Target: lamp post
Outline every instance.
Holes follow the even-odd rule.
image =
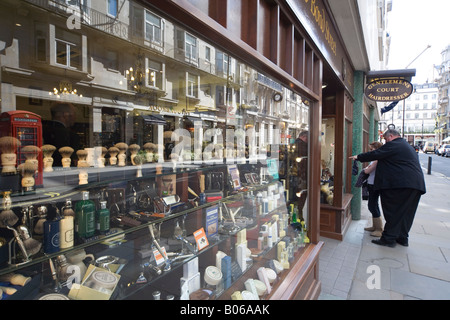
[[[403,111],[402,128],[402,136],[404,139],[405,133],[405,100],[407,99],[404,99],[403,102]],[[431,45],[427,45],[427,47],[417,56],[404,68],[406,69],[414,62],[426,51],[430,48],[431,48]]]

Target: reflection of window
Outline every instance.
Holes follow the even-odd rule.
[[[115,17],[117,16],[118,0],[107,0],[107,5],[108,15]]]
[[[211,48],[207,46],[206,45],[205,52],[205,59],[207,62],[211,62]]]
[[[228,55],[222,52],[218,51],[216,51],[216,68],[219,75],[226,75],[228,71],[228,67],[229,57]]]
[[[161,45],[162,39],[162,19],[155,15],[147,11],[145,13],[145,38],[150,41]]]
[[[191,97],[197,97],[197,76],[190,74],[188,74],[187,85],[187,95]]]
[[[148,85],[154,87],[158,87],[156,88],[162,89],[162,64],[154,61],[149,61],[148,72]]]
[[[104,61],[105,66],[109,69],[115,70],[119,70],[118,61],[118,56],[117,52],[113,51],[107,51],[106,55],[106,59]]]
[[[187,33],[186,32],[185,45],[185,57],[191,60],[195,60],[197,57],[197,48],[196,42],[197,44],[197,39],[189,34]]]
[[[81,69],[82,62],[81,47],[81,38],[79,35],[73,34],[57,28],[55,38],[56,63],[64,66],[77,69]]]

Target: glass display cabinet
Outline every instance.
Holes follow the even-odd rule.
[[[120,170],[108,168],[71,169],[44,174],[44,186],[60,179],[67,182],[65,191],[61,186],[17,194],[3,193],[2,220],[2,265],[0,279],[10,299],[249,299],[270,299],[279,284],[309,242],[305,226],[300,223],[294,225],[287,209],[284,186],[270,174],[265,164],[222,164],[202,166],[193,165],[176,167],[174,163],[130,165]],[[89,183],[78,185],[81,171],[88,175]]]

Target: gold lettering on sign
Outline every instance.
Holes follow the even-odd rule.
[[[330,47],[335,56],[337,55],[337,43],[330,32],[329,21],[326,20],[325,9],[320,9],[319,5],[317,3],[316,5],[316,0],[311,0],[311,8],[310,10],[312,15],[313,16],[315,21],[319,28],[325,36],[325,39]],[[305,0],[305,4],[310,2],[310,0]]]

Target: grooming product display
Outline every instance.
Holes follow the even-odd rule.
[[[22,176],[21,183],[23,191],[33,191],[35,187],[35,180],[34,176],[37,168],[37,165],[32,161],[28,162],[26,162],[19,165],[18,169]]]
[[[108,208],[107,210],[107,202],[105,201],[100,201],[100,209],[96,211],[95,217],[96,225],[96,230],[101,234],[106,234],[110,229],[110,212]]]
[[[72,161],[71,157],[74,152],[74,149],[68,146],[64,146],[66,147],[62,147],[57,151],[61,154],[62,160],[61,160],[63,169],[64,168],[70,168]]]
[[[283,273],[290,269],[296,250],[303,248],[297,243],[305,230],[291,234],[288,221],[289,215],[281,210],[284,204],[277,183],[262,185],[251,182],[256,190],[226,190],[227,177],[221,171],[180,174],[179,161],[167,165],[156,178],[143,175],[142,171],[149,172],[147,165],[154,165],[146,156],[155,150],[155,146],[148,145],[141,150],[138,144],[116,143],[112,149],[98,147],[93,154],[100,172],[123,170],[129,179],[116,187],[97,182],[89,183],[86,178],[82,189],[75,189],[47,199],[34,205],[22,206],[19,218],[13,210],[11,191],[3,192],[3,209],[0,213],[0,227],[8,230],[12,233],[7,259],[10,266],[26,265],[38,255],[47,255],[44,280],[47,292],[43,292],[35,299],[109,299],[115,297],[114,291],[119,290],[122,295],[125,289],[139,296],[138,286],[148,286],[148,297],[158,300],[171,299],[214,299],[220,297],[248,300],[267,299],[271,295]],[[134,244],[141,247],[131,270],[137,270],[130,283],[119,284],[121,272],[128,261],[122,258]],[[70,180],[89,166],[87,150],[77,150],[77,169],[46,171],[51,175],[63,172]],[[159,286],[158,278],[171,277],[182,264],[183,269],[178,288],[167,289]],[[30,157],[17,167],[20,175],[31,180],[36,173],[36,166]],[[104,166],[102,160],[108,151],[111,160],[117,150],[117,166],[113,166],[111,161]],[[42,150],[43,158],[49,158],[57,150],[45,144]],[[21,280],[25,287],[32,279],[26,277],[8,277],[17,284]],[[67,295],[59,292],[73,283],[80,283]],[[270,251],[278,260],[269,260],[263,265],[264,258]],[[221,248],[212,256],[203,252],[215,252],[208,248],[217,246]],[[149,236],[138,235],[146,226],[150,232]],[[205,227],[209,230],[214,225],[216,232],[205,233]],[[65,150],[66,159],[70,160],[71,150]],[[198,207],[199,217],[195,218],[193,208]],[[95,165],[88,170],[95,174]],[[23,186],[28,187],[35,188],[31,183]],[[222,242],[222,237],[232,240]],[[240,192],[242,196],[232,198]],[[126,160],[127,151],[131,157]],[[111,179],[106,172],[105,179]],[[171,289],[176,294],[168,294]]]
[[[77,167],[80,168],[84,168],[89,167],[89,164],[87,160],[88,155],[88,151],[86,150],[78,150],[77,149],[76,154],[78,158]]]
[[[62,217],[60,220],[60,248],[65,249],[73,247],[74,243],[74,229],[75,213],[72,207],[72,202],[70,199],[66,199],[65,203],[61,210]]]
[[[37,171],[38,168],[38,158],[41,150],[39,147],[32,145],[28,145],[21,148],[21,152],[25,157],[26,158],[25,163],[32,163],[35,167]]]
[[[128,145],[127,144],[123,142],[120,142],[115,144],[115,147],[119,150],[119,154],[117,156],[118,161],[117,165],[122,167],[126,165],[126,154],[128,147]]]
[[[148,142],[143,145],[143,148],[145,151],[146,162],[151,163],[154,161],[154,158],[155,144]]]
[[[98,155],[97,162],[97,167],[101,168],[105,167],[106,162],[105,155],[107,154],[108,150],[106,147],[100,147],[100,151]]]
[[[94,236],[95,230],[95,205],[93,201],[89,199],[89,191],[82,191],[82,200],[78,201],[75,206],[75,230],[78,237],[82,238],[86,238]]]
[[[108,152],[110,156],[109,161],[110,165],[113,166],[117,165],[117,156],[119,153],[119,149],[117,147],[113,146],[108,149]]]
[[[48,254],[58,252],[60,249],[60,223],[61,217],[59,213],[59,209],[54,205],[48,205],[47,219],[44,223],[44,242],[43,240],[44,248],[44,252]]]
[[[46,144],[47,145],[43,145],[41,149],[42,150],[43,158],[44,172],[52,172],[54,171],[53,166],[54,158],[53,160],[53,155],[56,150],[56,147],[52,145]]]
[[[134,160],[138,153],[141,148],[139,145],[135,144],[130,144],[132,145],[129,145],[128,149],[130,152],[130,160],[132,165],[137,165]]]
[[[17,157],[16,153],[18,148],[21,146],[21,142],[17,138],[9,136],[0,137],[0,145],[1,157],[2,173],[3,175],[14,174],[16,173],[16,161]]]
[[[11,192],[9,191],[4,191],[3,194],[2,206],[2,210],[0,213],[0,226],[1,228],[5,228],[8,226],[14,226],[19,220],[18,216],[11,210],[12,201],[11,200]]]

